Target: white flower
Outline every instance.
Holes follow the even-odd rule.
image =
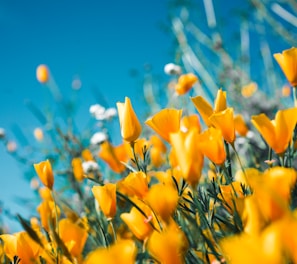
[[[181,67],[173,63],[170,63],[166,64],[164,68],[164,72],[169,75],[177,75],[181,74],[182,70]]]
[[[88,173],[93,171],[97,171],[99,169],[99,165],[96,162],[92,161],[86,161],[82,163],[82,165],[84,173]]]
[[[104,114],[105,110],[106,109],[102,106],[98,104],[94,104],[96,105],[91,105],[89,109],[90,114],[96,117],[97,115],[101,115]]]
[[[97,145],[102,143],[107,140],[107,135],[105,133],[101,132],[97,132],[91,137],[90,142],[93,145]]]
[[[114,108],[108,108],[105,112],[106,119],[109,119],[114,117],[117,116],[117,110]]]

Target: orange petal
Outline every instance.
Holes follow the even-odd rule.
[[[182,113],[182,110],[172,109],[165,108],[167,109],[163,109],[156,114],[150,118],[146,120],[145,124],[146,124],[150,127],[159,135],[165,140],[170,143],[170,133],[174,133],[180,130],[180,121]]]

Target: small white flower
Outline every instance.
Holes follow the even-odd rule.
[[[104,114],[105,110],[106,109],[102,106],[98,104],[94,104],[96,105],[91,105],[89,109],[90,114],[96,117],[96,115]]]
[[[177,75],[181,74],[182,70],[181,67],[173,63],[170,63],[166,64],[164,68],[164,72],[169,75]]]
[[[96,162],[92,161],[86,161],[82,163],[82,165],[84,173],[88,173],[93,171],[97,171],[99,169],[99,165]]]
[[[114,108],[108,108],[105,112],[106,119],[109,119],[114,117],[117,116],[117,110]]]
[[[93,145],[98,145],[102,143],[107,140],[107,135],[105,133],[101,132],[97,132],[91,137],[90,142]]]

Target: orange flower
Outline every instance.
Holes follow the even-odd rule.
[[[166,146],[158,136],[154,135],[152,135],[150,139],[151,148],[150,149],[150,153],[151,163],[152,163],[154,167],[158,168],[159,167],[165,162],[165,158],[164,155],[166,152]]]
[[[250,83],[242,87],[241,92],[243,97],[247,98],[250,97],[257,91],[258,87],[257,83],[253,82]]]
[[[296,181],[296,173],[293,169],[281,167],[273,167],[262,174],[258,174],[252,173],[247,175],[249,182],[253,190],[260,210],[264,218],[268,221],[279,219],[287,213],[289,209],[290,200],[291,196],[291,191]]]
[[[36,70],[36,77],[39,82],[43,84],[48,82],[49,81],[49,77],[50,75],[49,70],[47,66],[43,64],[42,64],[38,66]]]
[[[226,153],[225,150],[222,136],[222,132],[218,129],[211,127],[209,129],[200,134],[199,133],[198,142],[198,147],[205,156],[213,162],[218,165],[222,165],[225,161],[226,157]]]
[[[37,210],[40,216],[41,222],[41,226],[48,232],[50,231],[50,227],[52,226],[55,227],[56,225],[56,220],[60,215],[60,210],[57,206],[54,201],[50,200],[43,200],[39,206],[38,206]],[[57,217],[56,215],[57,212]]]
[[[112,183],[108,183],[103,186],[94,186],[92,189],[93,194],[99,205],[104,215],[109,219],[114,217],[116,213],[116,185]]]
[[[234,122],[235,130],[239,135],[245,137],[247,134],[249,130],[244,120],[242,115],[236,115],[234,118]]]
[[[150,253],[159,263],[166,264],[180,264],[185,263],[184,255],[188,247],[188,242],[185,235],[181,229],[173,222],[161,232],[154,231],[150,237],[148,241],[147,247]]]
[[[198,133],[197,129],[193,128],[186,133],[180,131],[176,133],[171,134],[171,144],[174,152],[183,177],[188,183],[194,186],[199,182],[203,165],[203,156],[201,152],[198,147]]]
[[[287,148],[292,137],[293,131],[296,125],[297,119],[297,108],[292,108],[284,110],[280,110],[276,113],[275,120],[271,121],[265,114],[261,114],[256,116],[252,116],[252,123],[260,133],[268,145],[278,154],[282,154]]]
[[[41,181],[45,186],[52,190],[54,182],[54,178],[51,164],[49,160],[46,160],[34,165],[35,170]]]
[[[127,148],[125,144],[122,144],[118,146],[114,147],[110,142],[106,141],[101,144],[101,148],[99,153],[98,154],[99,157],[106,162],[113,171],[117,173],[121,173],[121,172],[125,171],[126,167],[120,162],[122,162],[126,163],[128,160]]]
[[[130,100],[127,96],[125,99],[125,103],[122,103],[118,102],[117,105],[118,111],[122,137],[125,141],[132,142],[133,142],[140,136],[142,129],[141,125],[135,113]]]
[[[94,159],[92,154],[90,150],[88,149],[84,149],[81,154],[83,159],[86,161],[93,161]]]
[[[131,196],[135,195],[140,198],[144,198],[148,191],[148,182],[147,177],[145,173],[141,171],[137,172],[132,172],[122,180],[118,182],[119,187],[120,191],[122,191],[128,195],[132,195]]]
[[[185,116],[181,119],[180,127],[180,130],[183,132],[185,132],[191,129],[192,128],[196,128],[199,133],[201,130],[201,125],[199,116],[195,114],[191,115]]]
[[[145,240],[152,233],[153,229],[149,222],[150,220],[151,222],[152,212],[150,212],[147,219],[137,208],[133,207],[132,207],[129,213],[122,213],[120,217],[126,223],[130,230],[135,236],[137,239],[141,240]],[[140,209],[143,209],[143,205],[142,208]]]
[[[83,172],[82,162],[80,158],[73,158],[72,163],[73,174],[76,180],[78,181],[82,181],[84,178],[84,170]]]
[[[78,258],[81,254],[87,239],[88,234],[86,230],[71,221],[72,220],[66,219],[61,219],[59,223],[59,234],[61,239],[67,247],[72,256]]]
[[[176,189],[169,185],[157,184],[156,184],[151,187],[147,196],[146,199],[152,209],[156,214],[160,215],[163,220],[167,221],[176,209],[178,201],[178,193]]]
[[[209,118],[209,120],[212,124],[215,127],[221,130],[222,131],[222,135],[227,142],[231,144],[233,144],[235,139],[235,130],[233,112],[233,108],[226,108],[225,110],[212,114]]]
[[[292,48],[285,50],[281,53],[278,53],[274,54],[274,57],[278,63],[286,77],[289,82],[293,87],[297,86],[297,48],[293,47]]]
[[[99,249],[93,251],[87,255],[86,260],[85,259],[84,264],[96,264],[100,263],[117,264],[134,264],[136,260],[137,250],[137,248],[134,241],[132,240],[120,240],[115,243],[108,248],[97,248]]]
[[[150,118],[146,120],[145,124],[152,128],[155,132],[165,140],[170,143],[170,133],[174,133],[180,130],[180,123],[182,112],[182,110],[172,109],[165,108],[167,109],[163,109],[156,114]]]
[[[223,111],[227,108],[226,93],[226,92],[221,89],[219,89],[217,93],[217,96],[214,103],[214,108],[201,96],[192,97],[191,99],[194,104],[195,107],[201,116],[204,122],[207,126],[211,126],[212,124],[209,118],[212,114],[217,113],[221,111]]]
[[[197,76],[192,73],[187,73],[189,74],[185,74],[181,75],[178,79],[178,83],[176,85],[175,90],[178,95],[182,95],[188,92],[197,81],[198,80]]]
[[[14,256],[18,256],[20,260],[19,264],[23,264],[36,263],[39,261],[39,256],[42,250],[40,246],[32,239],[30,237],[27,232],[20,232],[12,235],[8,234],[6,234],[0,235],[0,238],[3,240],[4,244],[4,251],[7,257],[13,262]]]

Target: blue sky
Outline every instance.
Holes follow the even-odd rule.
[[[91,89],[97,87],[111,106],[115,106],[116,101],[123,101],[125,96],[129,96],[132,101],[139,99],[140,84],[128,74],[132,68],[142,71],[145,64],[149,63],[153,65],[153,72],[162,73],[164,64],[170,62],[169,50],[172,38],[165,34],[157,25],[161,22],[166,23],[167,10],[165,1],[154,0],[102,1],[54,0],[50,1],[42,0],[21,1],[13,0],[1,0],[0,5],[0,30],[1,34],[0,51],[0,104],[1,108],[0,121],[0,127],[5,128],[9,136],[12,137],[11,128],[16,124],[22,129],[25,135],[32,135],[33,129],[39,124],[25,105],[25,100],[30,100],[42,110],[49,105],[47,88],[38,83],[35,77],[36,66],[43,63],[48,65],[56,82],[65,96],[69,96],[71,92],[71,83],[74,77],[78,75],[82,83],[82,87],[79,93],[79,114],[87,120],[89,119],[88,107],[96,102]],[[4,206],[15,212],[25,213],[21,205],[14,202],[14,196],[32,197],[28,182],[23,179],[21,166],[10,156],[6,152],[5,148],[1,143],[0,148],[0,200],[4,202]]]

